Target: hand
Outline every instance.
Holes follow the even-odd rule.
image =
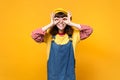
[[[51,15],[51,20],[50,24],[47,25],[42,28],[43,31],[45,31],[57,24],[58,22],[59,21],[55,20],[54,19],[55,14],[53,12]]]
[[[67,17],[64,17],[63,19],[66,24],[69,25],[71,22],[70,17],[71,19],[71,13],[69,11],[67,14]]]
[[[54,26],[55,25],[59,22],[59,19],[58,18],[54,18],[55,14],[53,12],[51,15],[51,23],[50,24]]]
[[[59,24],[60,19],[59,21],[59,18],[55,17],[57,18],[54,18],[53,23],[55,26],[58,22]]]

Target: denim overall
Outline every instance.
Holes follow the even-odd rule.
[[[55,36],[52,37],[53,39],[51,43],[51,46],[49,58],[47,65],[48,79],[49,80],[76,80],[75,73],[75,63],[74,52],[72,44],[72,40],[70,40],[71,37],[69,37],[69,40],[68,43],[62,45],[56,44],[54,40],[55,38]]]

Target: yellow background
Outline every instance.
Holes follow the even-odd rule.
[[[76,52],[77,57],[76,60],[76,72],[77,80],[120,80],[120,21],[120,7],[119,5],[120,1],[118,0],[1,0],[0,3],[0,80],[47,80],[46,59],[46,46],[44,43],[40,44],[37,43],[31,39],[31,32],[35,29],[43,26],[49,23],[50,21],[50,15],[52,11],[56,8],[61,7],[67,10],[71,11],[73,18],[73,22],[77,22],[76,23],[89,25],[94,29],[94,33],[87,39],[83,41],[80,42],[77,47]]]

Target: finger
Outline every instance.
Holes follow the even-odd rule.
[[[54,18],[53,21],[55,25],[59,22],[59,18]]]
[[[52,17],[53,13],[52,12],[50,16],[52,22],[53,19]]]
[[[59,21],[54,21],[55,26],[58,22],[59,24]]]
[[[67,13],[68,17],[71,17],[71,12],[70,11],[67,12],[68,14]]]
[[[63,20],[68,20],[68,17],[64,17]]]
[[[51,16],[52,21],[55,15],[52,11]]]

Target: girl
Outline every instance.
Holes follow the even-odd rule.
[[[70,13],[61,8],[58,8],[52,13],[51,20],[50,24],[47,25],[32,32],[32,38],[37,42],[42,43],[40,42],[45,42],[47,45],[47,52],[48,56],[47,57],[48,61],[47,64],[48,80],[76,80],[75,73],[75,47],[77,43],[81,40],[83,40],[89,37],[93,31],[92,28],[86,25],[82,25],[71,22],[72,18]]]

